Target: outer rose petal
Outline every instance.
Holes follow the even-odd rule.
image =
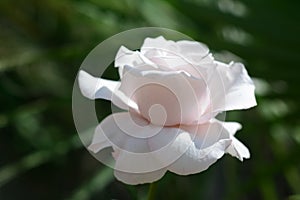
[[[236,122],[222,122],[222,124],[227,131],[231,134],[232,143],[231,144],[226,151],[228,153],[233,156],[238,158],[239,160],[243,161],[243,158],[247,158],[246,159],[250,158],[250,153],[247,147],[234,137],[234,134],[243,127],[240,124]]]
[[[233,136],[232,137],[232,143],[228,148],[226,151],[228,153],[233,156],[238,158],[241,162],[245,158],[247,159],[250,158],[250,153],[247,147]]]
[[[211,70],[207,81],[211,94],[213,108],[212,109],[216,112],[226,111],[240,109],[246,109],[257,105],[255,97],[254,92],[255,87],[243,64],[239,63],[232,63],[228,65],[223,63],[217,62],[217,66],[216,70]],[[218,71],[219,75],[217,73]]]
[[[116,160],[114,169],[128,173],[146,173],[162,169],[169,165],[181,156],[180,152],[172,152],[172,150],[178,146],[188,145],[177,136],[185,132],[177,128],[164,128],[150,124],[138,115],[132,115],[127,112],[123,113],[116,113],[109,116],[102,121],[97,128],[95,134],[93,141],[89,148],[91,150],[95,153],[99,152],[101,146],[104,148],[108,146],[104,141],[105,137],[108,143],[112,146],[115,151],[113,155]],[[162,150],[164,155],[168,155],[162,159],[158,158],[162,155]],[[155,147],[150,146],[154,141]],[[170,146],[174,146],[174,148],[167,148]]]
[[[169,126],[181,124],[195,124],[199,123],[197,120],[201,114],[206,112],[210,102],[208,87],[203,79],[198,79],[189,75],[188,73],[181,71],[173,71],[167,72],[151,70],[145,71],[130,67],[131,66],[125,66],[123,74],[124,73],[120,88],[121,91],[137,103],[141,115],[156,125],[162,125]],[[151,108],[156,105],[161,106],[161,109],[154,110]]]
[[[88,149],[93,152],[96,153],[107,147],[110,147],[111,145],[111,144],[107,139],[107,138],[104,133],[101,127],[100,126],[97,126],[96,130],[95,128],[95,134],[93,136],[92,142],[89,146]]]
[[[183,40],[175,42],[170,40],[166,40],[164,37],[160,36],[161,37],[153,38],[146,38],[141,48],[141,53],[145,55],[151,60],[151,59],[154,55],[159,57],[163,57],[169,54],[170,55],[175,55],[185,59],[188,63],[190,63],[194,65],[198,65],[200,61],[202,64],[211,63],[212,63],[213,59],[213,58],[210,53],[209,55],[209,50],[205,44],[199,42],[193,41]]]
[[[154,182],[162,178],[168,169],[164,168],[153,172],[145,173],[140,173],[142,174],[136,173],[128,173],[115,170],[114,173],[115,176],[118,180],[123,182],[127,184],[134,185],[148,183]]]
[[[144,119],[140,117],[136,114],[131,114],[127,112],[118,113],[112,114],[107,117],[97,126],[92,143],[89,148],[91,150],[96,153],[102,149],[93,150],[92,148],[93,146],[103,142],[105,140],[110,143],[110,146],[113,146],[115,150],[122,150],[135,153],[145,153],[151,151],[147,143],[146,138],[150,137],[158,133],[162,128],[154,126],[150,124]]]
[[[139,68],[143,68],[143,70],[155,69],[158,68],[155,63],[154,63],[147,58],[138,51],[132,51],[123,46],[121,46],[117,53],[117,54],[115,58],[115,67],[118,67],[119,69],[119,74],[121,79],[122,79],[123,71],[124,66],[127,65],[133,66]]]
[[[231,135],[241,126],[237,123],[228,123],[212,120],[206,124],[189,126],[183,126],[179,128],[169,127],[160,128],[148,123],[137,115],[131,115],[128,113],[116,113],[108,117],[102,121],[96,130],[93,141],[89,148],[95,153],[111,145],[115,151],[113,155],[116,161],[115,166],[115,176],[120,180],[129,184],[141,184],[155,181],[161,178],[166,171],[169,170],[178,174],[183,175],[191,174],[200,172],[206,169],[220,158],[227,152],[236,157],[240,151],[239,147],[240,143]],[[234,139],[235,143],[231,143]]]
[[[195,131],[195,137],[193,141],[189,147],[185,152],[182,152],[182,156],[168,167],[168,171],[169,170],[177,174],[184,175],[198,173],[207,169],[211,165],[224,155],[225,151],[230,145],[232,141],[230,134],[222,125],[222,123],[216,120],[212,120],[204,124],[192,126],[183,126],[179,128],[186,130],[191,134]]]
[[[123,93],[118,90],[120,83],[119,81],[113,81],[94,77],[87,73],[87,72],[80,70],[79,73],[78,77],[79,87],[81,91],[84,96],[90,99],[97,99],[97,98],[109,100],[113,102],[118,107],[123,109],[128,110],[128,106],[134,109],[137,109],[137,105],[132,101],[126,97]]]

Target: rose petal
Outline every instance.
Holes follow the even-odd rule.
[[[104,133],[100,126],[97,126],[96,130],[95,128],[95,134],[93,136],[92,143],[88,146],[88,150],[93,151],[91,152],[96,153],[107,147],[110,147],[111,145],[111,144],[107,139],[107,138]]]
[[[155,49],[159,50],[162,49],[166,50],[165,53],[168,51],[172,52],[176,52],[178,51],[178,47],[174,41],[170,40],[166,40],[163,36],[160,36],[156,38],[147,38],[145,39],[143,44],[141,48],[141,53],[144,54],[148,51],[151,50]]]
[[[156,56],[160,54],[162,56],[170,54],[176,55],[182,57],[189,60],[192,64],[197,64],[202,61],[202,59],[208,56],[209,54],[209,50],[205,44],[198,42],[194,41],[182,40],[175,42],[170,40],[166,40],[164,37],[160,36],[156,38],[146,38],[141,48],[141,51],[144,55],[151,51],[156,50],[156,52],[161,52],[158,54],[152,54],[152,55],[156,55]],[[147,54],[150,56],[151,54]]]
[[[210,64],[213,60],[213,58],[211,54],[209,54],[209,50],[207,46],[204,44],[199,42],[193,41],[181,40],[176,43],[179,47],[179,53],[183,56],[187,58],[192,64],[198,65],[201,63],[205,64],[206,63],[209,61]],[[203,59],[205,59],[205,62],[203,62]]]
[[[203,78],[202,69],[198,66],[206,67],[212,64],[214,59],[210,53],[209,55],[209,50],[206,45],[198,42],[192,41],[183,40],[176,42],[168,40],[161,36],[156,38],[146,38],[142,47],[141,48],[141,53],[150,60],[154,63],[158,65],[162,70],[168,70],[164,68],[166,67],[170,70],[183,70],[191,74],[196,77]]]
[[[236,132],[242,128],[242,125],[240,123],[236,122],[224,122],[220,121],[218,122],[222,123],[222,125],[232,136],[235,135]]]
[[[250,158],[250,153],[247,147],[233,136],[232,137],[232,143],[228,148],[226,151],[228,153],[233,156],[238,158],[241,162],[245,158],[247,159]]]
[[[101,150],[100,147],[106,148],[108,145],[103,146],[103,141],[107,140],[113,148],[115,152],[113,156],[116,160],[115,167],[116,170],[130,173],[146,173],[159,170],[167,166],[176,160],[181,155],[178,155],[174,152],[168,154],[168,158],[161,161],[162,160],[157,158],[160,157],[160,150],[170,145],[175,145],[180,142],[180,138],[176,138],[178,134],[180,134],[184,131],[177,128],[164,128],[150,124],[138,115],[126,112],[124,113],[116,113],[109,116],[102,121],[97,128],[95,134],[94,139],[89,149],[96,153]],[[155,147],[151,147],[149,140],[153,141],[153,140],[157,141]],[[176,144],[172,144],[174,140],[177,140]],[[97,141],[101,142],[98,145]],[[96,140],[97,138],[101,139]]]
[[[120,90],[138,104],[139,111],[142,115],[144,117],[156,125],[161,125],[170,126],[180,124],[189,124],[198,123],[197,120],[201,114],[205,112],[210,103],[209,91],[204,80],[193,77],[187,73],[182,71],[173,71],[165,72],[153,70],[144,71],[129,66],[125,66],[123,74],[123,78],[121,83]],[[151,108],[155,105],[160,105],[163,110],[151,113]],[[162,118],[161,115],[166,115],[165,121],[160,120],[154,121],[152,119]]]
[[[231,137],[229,133],[222,125],[222,123],[216,120],[211,120],[211,122],[195,126],[185,126],[179,127],[189,132],[189,134],[196,133],[194,140],[193,138],[188,139],[192,141],[189,145],[188,149],[184,152],[182,152],[182,156],[168,167],[168,170],[181,175],[186,175],[191,174],[198,173],[207,169],[211,165],[224,155],[225,151],[231,143],[232,141]],[[177,148],[175,145],[171,147]],[[173,151],[177,151],[174,148]]]
[[[143,70],[156,69],[158,68],[155,63],[154,63],[144,56],[138,51],[132,51],[123,46],[121,46],[117,53],[117,54],[115,58],[115,67],[118,67],[119,69],[119,74],[121,79],[122,79],[123,73],[123,69],[125,65],[130,65],[139,68],[143,68]]]
[[[127,110],[129,109],[128,107],[135,109],[137,109],[137,105],[123,94],[123,93],[118,90],[120,83],[119,81],[113,81],[94,77],[86,72],[80,69],[78,77],[79,87],[81,91],[84,96],[90,99],[97,99],[97,98],[109,100],[113,102],[114,104],[120,108]]]
[[[255,87],[244,66],[240,63],[232,63],[228,65],[223,63],[217,62],[217,66],[216,70],[211,69],[207,82],[210,89],[211,97],[213,108],[213,112],[219,112],[240,109],[245,109],[250,108],[257,105],[255,97],[254,92]]]
[[[167,171],[165,168],[163,169],[152,172],[146,173],[129,173],[123,172],[116,170],[114,172],[115,177],[120,181],[125,183],[127,184],[134,185],[147,183],[151,183],[156,181],[162,178],[166,172]]]
[[[111,145],[115,151],[114,156],[116,160],[114,168],[117,172],[118,179],[126,183],[137,184],[147,182],[151,182],[160,178],[164,173],[166,168],[171,171],[181,175],[191,174],[200,172],[206,169],[220,158],[226,152],[241,159],[247,157],[247,151],[241,143],[232,136],[241,126],[237,123],[227,123],[214,120],[204,124],[199,125],[175,127],[158,127],[148,123],[137,115],[130,115],[130,113],[118,113],[109,116],[100,123],[96,130],[93,141],[89,149],[95,153]],[[150,178],[152,173],[157,176]]]
[[[227,149],[226,152],[233,156],[238,158],[239,160],[243,161],[243,158],[250,158],[250,153],[247,147],[234,137],[235,133],[242,128],[241,124],[240,124],[236,122],[222,122],[223,127],[231,134],[232,143],[231,144]]]
[[[118,113],[111,115],[102,121],[96,130],[94,138],[99,138],[99,145],[95,139],[90,147],[90,150],[94,150],[95,145],[100,152],[100,145],[104,148],[108,146],[107,143],[103,144],[106,138],[115,151],[114,156],[116,160],[114,168],[118,171],[129,173],[146,173],[160,170],[168,166],[178,159],[193,143],[193,133],[189,133],[179,128],[174,128],[158,127],[151,124],[141,127],[139,125],[145,125],[142,118],[137,115],[133,116],[128,113]],[[209,145],[215,141],[212,140],[207,140],[204,145]],[[205,157],[205,152],[203,152],[202,157]],[[144,136],[139,137],[140,133]],[[150,137],[145,137],[146,134]],[[135,120],[141,120],[138,122]],[[98,133],[101,136],[97,136]]]
[[[109,141],[108,136],[111,138],[116,138],[120,139],[119,128],[114,125],[116,125],[112,115],[110,115],[107,119],[103,120],[97,128],[96,128],[92,143],[88,148],[91,152],[97,153],[103,149],[107,147],[112,146],[115,141]],[[167,169],[163,169],[151,172],[145,173],[129,173],[117,170],[116,166],[114,174],[116,178],[120,181],[124,182],[124,183],[133,185],[153,182],[160,179],[165,173]],[[133,137],[125,137],[121,133],[122,139],[117,141],[119,142],[123,141],[123,145],[129,141],[134,142],[133,147],[140,150],[138,146],[143,147],[141,146],[146,146],[146,150],[150,151],[149,150],[144,142],[139,141],[135,141]],[[129,117],[129,113],[119,113],[117,117],[121,120],[125,119],[127,124]],[[118,159],[120,152],[115,149],[113,155],[115,159]],[[109,134],[103,132],[103,127],[110,130]]]
[[[122,150],[135,153],[143,153],[151,151],[148,146],[146,138],[151,137],[159,132],[162,128],[153,126],[147,121],[136,114],[132,114],[128,112],[122,112],[120,113],[115,113],[110,115],[103,120],[100,123],[95,130],[94,138],[91,145],[97,145],[98,142],[101,143],[106,140],[112,146],[116,149]],[[92,152],[96,153],[102,149],[97,150]]]

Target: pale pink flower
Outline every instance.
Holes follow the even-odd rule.
[[[120,81],[112,81],[94,77],[84,71],[79,72],[79,84],[82,94],[91,99],[99,98],[109,100],[118,107],[128,111],[112,114],[102,121],[96,129],[89,151],[96,153],[107,147],[112,147],[114,151],[113,155],[115,160],[115,175],[117,179],[128,184],[137,184],[153,182],[161,178],[167,170],[182,175],[198,173],[206,169],[226,153],[236,157],[241,160],[251,157],[249,151],[234,135],[241,127],[240,123],[232,122],[223,122],[216,119],[217,114],[226,111],[251,108],[256,105],[254,93],[254,85],[243,64],[233,62],[229,64],[215,61],[206,45],[198,42],[185,40],[174,42],[161,37],[147,38],[139,51],[132,51],[123,46],[119,50],[115,59],[115,67],[119,68]]]

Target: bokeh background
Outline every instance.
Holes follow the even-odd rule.
[[[300,1],[296,0],[170,0],[61,0],[22,0],[18,1],[0,0],[0,7],[0,200],[30,199],[35,200],[67,200],[146,199],[149,185],[131,186],[118,182],[113,176],[112,170],[96,161],[81,144],[73,123],[71,98],[73,83],[81,63],[90,50],[103,40],[119,32],[136,27],[157,26],[174,29],[208,45],[220,60],[227,61],[234,60],[244,62],[249,73],[255,79],[258,107],[245,111],[227,112],[228,120],[234,120],[243,124],[243,128],[237,135],[251,150],[252,157],[242,163],[227,155],[203,173],[189,176],[178,176],[169,172],[157,184],[156,199],[265,199],[269,200],[286,199],[293,200],[300,199],[300,173],[300,112],[299,108],[300,92],[300,65]],[[118,78],[114,71],[105,73],[110,78]],[[110,105],[106,101],[100,101],[100,106]]]

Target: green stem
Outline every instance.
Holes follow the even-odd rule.
[[[148,200],[154,200],[155,198],[154,199],[157,186],[157,184],[158,183],[154,182],[150,184],[149,189],[148,196]]]

